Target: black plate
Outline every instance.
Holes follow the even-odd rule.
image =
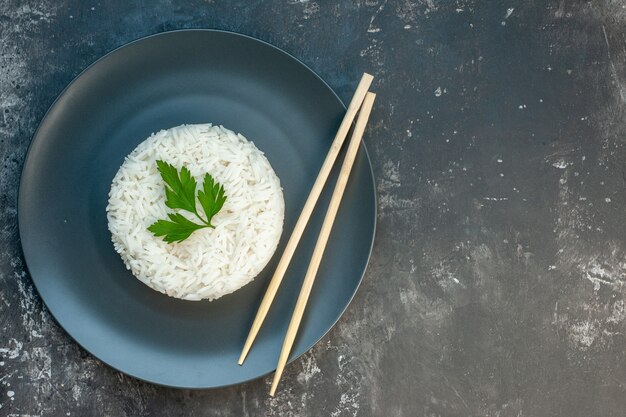
[[[124,157],[152,132],[186,123],[219,123],[246,136],[265,152],[284,188],[286,208],[284,233],[277,253],[281,253],[345,111],[342,102],[318,76],[292,56],[268,44],[243,35],[213,30],[184,30],[150,36],[117,49],[92,65],[71,83],[48,111],[33,139],[23,168],[19,196],[19,227],[26,263],[39,293],[59,324],[83,347],[104,362],[125,373],[147,381],[175,387],[202,388],[225,386],[256,378],[274,370],[284,336],[339,167],[334,172],[284,280],[275,302],[244,366],[237,365],[238,356],[263,293],[277,261],[277,255],[253,283],[214,302],[192,302],[173,299],[152,290],[133,277],[112,247],[105,212],[110,184]],[[365,147],[361,148],[292,353],[292,359],[307,351],[333,326],[353,297],[367,265],[375,231],[376,209],[373,177]]]

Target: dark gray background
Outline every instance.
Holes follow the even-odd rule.
[[[0,416],[165,416],[622,416],[626,407],[626,258],[625,223],[626,3],[619,1],[364,1],[335,3],[307,0],[276,2],[246,1],[32,1],[0,0],[0,384]],[[211,391],[179,391],[146,384],[117,373],[81,350],[57,325],[43,307],[24,268],[16,221],[17,186],[25,152],[40,119],[61,89],[93,60],[130,40],[161,31],[194,27],[221,28],[245,33],[273,43],[305,61],[348,102],[362,71],[374,73],[378,99],[366,138],[375,171],[379,198],[378,233],[370,266],[356,298],[337,326],[310,352],[287,369],[277,397],[268,397],[269,378],[235,387]]]

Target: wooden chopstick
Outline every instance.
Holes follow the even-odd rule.
[[[300,323],[327,243],[351,171],[375,98],[375,93],[368,92],[365,97],[355,127],[352,137],[349,143],[346,155],[334,190],[329,205],[305,278],[286,335],[279,358],[271,389],[269,395],[274,396],[276,390],[297,334]]]
[[[238,364],[242,365],[257,335],[274,299],[282,280],[316,204],[354,119],[373,80],[373,75],[364,73],[361,79],[331,146],[295,226],[260,305],[239,359]]]

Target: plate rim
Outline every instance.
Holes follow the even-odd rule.
[[[275,369],[263,374],[232,383],[207,387],[175,385],[151,380],[123,370],[99,357],[77,340],[62,324],[48,305],[31,273],[22,238],[23,225],[20,214],[24,203],[22,194],[25,172],[31,158],[33,145],[37,142],[41,142],[44,135],[40,133],[42,126],[59,101],[78,80],[91,69],[106,58],[122,49],[152,38],[179,33],[199,32],[218,33],[242,38],[263,44],[295,61],[301,65],[322,83],[334,96],[346,112],[347,108],[343,101],[334,90],[320,75],[301,60],[285,50],[266,41],[250,35],[223,29],[205,28],[185,28],[154,33],[134,39],[112,49],[95,60],[82,70],[63,88],[50,105],[40,120],[31,138],[25,153],[17,189],[17,220],[19,241],[25,268],[31,282],[37,291],[38,296],[45,308],[57,324],[69,338],[96,359],[116,371],[141,381],[159,386],[176,389],[202,390],[226,388],[240,385],[261,379],[273,373]],[[316,346],[337,324],[346,312],[361,286],[370,263],[377,232],[378,214],[378,196],[373,168],[365,142],[362,140],[360,146],[364,154],[367,167],[373,183],[373,203],[374,210],[373,231],[364,269],[354,290],[347,301],[345,306],[326,331],[301,353],[292,357],[288,360],[287,365],[293,363]]]

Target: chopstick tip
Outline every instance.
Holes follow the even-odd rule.
[[[284,364],[281,366],[280,362],[279,364],[273,378],[272,385],[269,394],[271,395],[270,396],[274,397],[281,378],[282,372],[284,368]]]

